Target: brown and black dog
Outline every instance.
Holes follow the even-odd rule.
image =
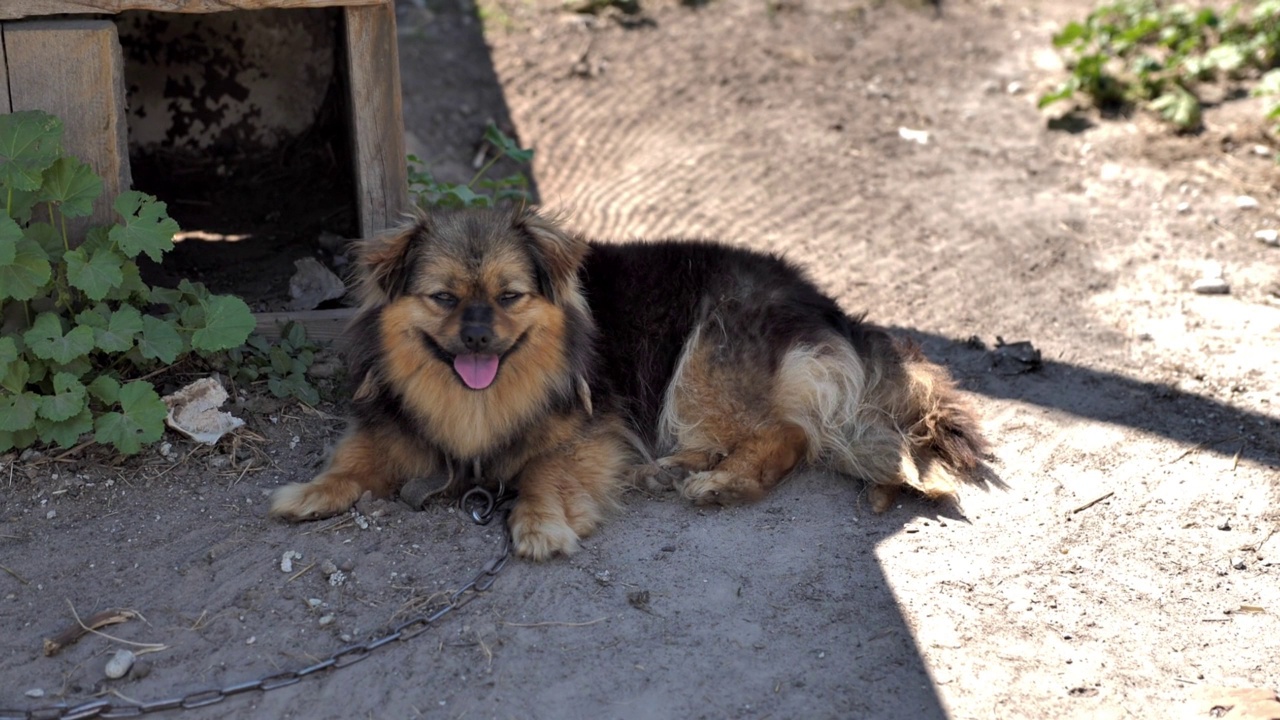
[[[933,497],[950,495],[977,470],[987,449],[976,420],[944,369],[928,361],[914,346],[845,313],[792,266],[779,258],[709,242],[593,243],[562,229],[556,221],[531,209],[434,211],[403,230],[361,243],[356,259],[362,308],[349,333],[356,422],[321,475],[307,483],[284,486],[272,496],[272,514],[297,521],[347,510],[366,491],[389,497],[411,478],[429,476],[513,487],[520,493],[509,522],[517,554],[535,560],[577,550],[578,540],[594,530],[629,483],[673,487],[697,503],[725,504],[759,499],[803,462],[820,465],[870,481],[873,508],[885,510],[903,485]]]

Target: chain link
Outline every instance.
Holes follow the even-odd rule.
[[[323,660],[309,666],[217,688],[210,688],[156,701],[128,704],[117,704],[112,700],[98,699],[75,705],[62,703],[24,710],[0,709],[0,720],[73,720],[131,718],[171,709],[192,709],[217,704],[235,695],[253,691],[266,692],[297,683],[308,676],[328,670],[338,670],[358,663],[386,645],[407,641],[424,632],[450,613],[463,607],[480,594],[489,590],[511,557],[512,544],[505,505],[513,496],[501,488],[497,497],[478,486],[467,493],[468,501],[463,508],[477,524],[486,525],[495,517],[501,517],[503,538],[500,552],[483,566],[480,571],[452,594],[443,606],[431,612],[417,615],[394,626],[388,633],[367,642],[348,645],[339,649]]]

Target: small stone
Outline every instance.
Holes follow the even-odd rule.
[[[354,521],[357,526],[366,531],[369,527],[369,523],[368,519],[361,515],[358,514],[354,516]]]
[[[1190,202],[1179,202],[1176,207],[1176,211],[1181,214],[1184,214],[1189,212],[1191,208]]]
[[[38,688],[33,688],[28,690],[24,693],[27,697],[31,698],[36,699],[44,697],[45,693],[44,689]]]
[[[334,622],[334,615],[325,615],[320,617],[318,622],[320,626],[326,626]]]
[[[1259,203],[1257,199],[1246,195],[1242,195],[1235,198],[1235,205],[1241,209],[1254,209],[1258,207]]]
[[[319,598],[308,598],[307,603],[312,609],[317,608],[321,606],[324,602]]]
[[[1197,294],[1208,295],[1224,295],[1230,293],[1230,285],[1221,277],[1203,277],[1194,281],[1191,286],[1191,290]]]
[[[246,645],[253,645],[256,641],[256,636],[250,636],[245,642]]]
[[[597,582],[603,585],[609,584],[611,580],[611,574],[609,570],[602,570],[595,573],[594,576]]]
[[[282,572],[289,573],[293,572],[293,566],[292,561],[296,559],[300,560],[303,557],[301,553],[293,550],[287,550],[282,555],[280,563],[280,568]]]
[[[1014,81],[1009,83],[1006,87],[1006,92],[1011,95],[1016,95],[1022,92],[1023,87],[1021,83],[1016,81]]]
[[[1264,229],[1255,232],[1254,237],[1265,244],[1274,247],[1280,247],[1280,232],[1274,229]]]
[[[1218,526],[1217,524],[1217,529],[1224,531],[1230,531],[1232,528],[1229,519],[1224,519]]]
[[[331,586],[338,587],[344,584],[347,580],[347,574],[341,571],[335,571],[328,575],[328,581]]]
[[[1243,557],[1237,557],[1232,559],[1232,567],[1237,570],[1242,570],[1246,569],[1246,563]]]
[[[355,564],[354,560],[350,559],[346,559],[338,565],[338,569],[344,572],[349,573],[354,570]]]
[[[134,654],[130,651],[126,649],[120,649],[107,661],[104,670],[105,675],[111,679],[119,679],[124,677],[132,667],[136,659]]]
[[[338,569],[337,565],[331,560],[325,560],[320,567],[321,573],[327,576],[336,573]]]
[[[1259,144],[1253,146],[1253,151],[1255,155],[1262,156],[1268,156],[1272,154],[1272,150],[1267,146]]]
[[[50,520],[55,518],[57,514],[56,511],[51,509],[46,514],[46,519],[50,519]]]
[[[129,676],[134,679],[141,679],[147,677],[150,673],[152,669],[152,664],[145,660],[138,660],[135,664]]]

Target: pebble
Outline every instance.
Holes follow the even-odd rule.
[[[293,570],[293,565],[292,561],[296,559],[300,560],[303,557],[301,553],[293,550],[287,550],[282,555],[280,563],[280,568],[283,573],[291,573]]]
[[[38,688],[33,688],[28,690],[24,693],[26,697],[33,698],[40,698],[44,697],[45,693],[44,689]]]
[[[108,678],[117,679],[124,677],[132,667],[135,661],[135,655],[130,651],[126,649],[121,649],[116,652],[107,662],[104,669],[105,674]]]
[[[1274,229],[1264,229],[1255,232],[1254,237],[1265,244],[1274,247],[1280,247],[1280,232]]]
[[[1207,295],[1221,295],[1230,293],[1230,286],[1222,277],[1203,277],[1194,281],[1191,286],[1192,291],[1198,294]]]
[[[327,576],[336,573],[338,569],[337,565],[331,560],[325,560],[320,567],[321,573]]]
[[[325,615],[320,617],[318,622],[320,626],[326,626],[332,623],[335,619],[333,615]]]
[[[331,586],[337,587],[343,585],[347,580],[347,576],[344,572],[336,570],[328,575],[328,581]]]
[[[1023,87],[1020,82],[1015,81],[1009,83],[1006,88],[1007,93],[1011,95],[1015,95],[1020,93],[1022,91]]]
[[[1259,201],[1251,196],[1243,195],[1236,197],[1235,202],[1236,206],[1241,209],[1253,209],[1259,207]]]
[[[1232,567],[1237,570],[1242,570],[1246,569],[1246,565],[1245,560],[1241,557],[1237,557],[1232,559]]]
[[[1189,212],[1191,208],[1190,203],[1185,201],[1179,203],[1176,207],[1176,211],[1181,214],[1184,214]]]
[[[319,598],[311,598],[307,600],[307,604],[312,608],[319,608],[322,604],[322,600]]]
[[[46,519],[53,519],[57,516],[56,510],[55,510],[50,509],[46,514]]]

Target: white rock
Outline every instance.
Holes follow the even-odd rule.
[[[319,598],[309,598],[307,601],[308,606],[314,609],[320,607],[324,602]]]
[[[282,555],[280,563],[280,568],[282,572],[289,573],[293,571],[293,566],[292,562],[295,558],[299,560],[303,557],[301,553],[293,550],[287,550]]]
[[[1007,93],[1011,95],[1015,95],[1020,93],[1022,91],[1023,87],[1021,83],[1016,81],[1013,81],[1008,84],[1006,88]]]
[[[1259,202],[1254,197],[1243,195],[1236,197],[1235,202],[1236,206],[1241,209],[1253,209],[1259,207]]]
[[[1184,214],[1190,211],[1191,205],[1187,202],[1180,202],[1176,207],[1177,213]]]
[[[1230,293],[1230,288],[1227,282],[1221,277],[1203,277],[1194,281],[1191,286],[1192,291],[1198,294],[1207,295],[1218,295]]]
[[[1264,229],[1255,232],[1254,237],[1267,245],[1275,247],[1280,247],[1280,232],[1274,229]]]
[[[24,692],[25,696],[32,698],[40,698],[44,697],[45,693],[44,689],[38,688],[33,688]]]
[[[1259,144],[1258,145],[1254,145],[1253,150],[1254,154],[1261,156],[1267,156],[1272,154],[1272,150],[1267,146]]]
[[[904,127],[899,127],[898,132],[899,136],[904,140],[914,142],[923,145],[928,144],[930,137],[928,131],[920,130],[915,130]]]
[[[319,618],[319,625],[326,626],[332,623],[335,619],[333,615],[325,615]]]
[[[312,310],[325,301],[340,298],[346,293],[345,284],[340,278],[317,260],[309,257],[295,261],[296,272],[289,282],[289,288],[291,299],[290,308],[294,310]]]
[[[328,580],[330,585],[336,587],[343,585],[347,579],[346,573],[339,571],[335,571],[329,575]]]
[[[117,679],[124,677],[132,667],[135,661],[135,655],[130,651],[126,649],[120,649],[107,662],[104,669],[105,674],[108,678]]]
[[[46,514],[46,519],[51,519],[55,518],[57,514],[55,510],[49,510]]]

